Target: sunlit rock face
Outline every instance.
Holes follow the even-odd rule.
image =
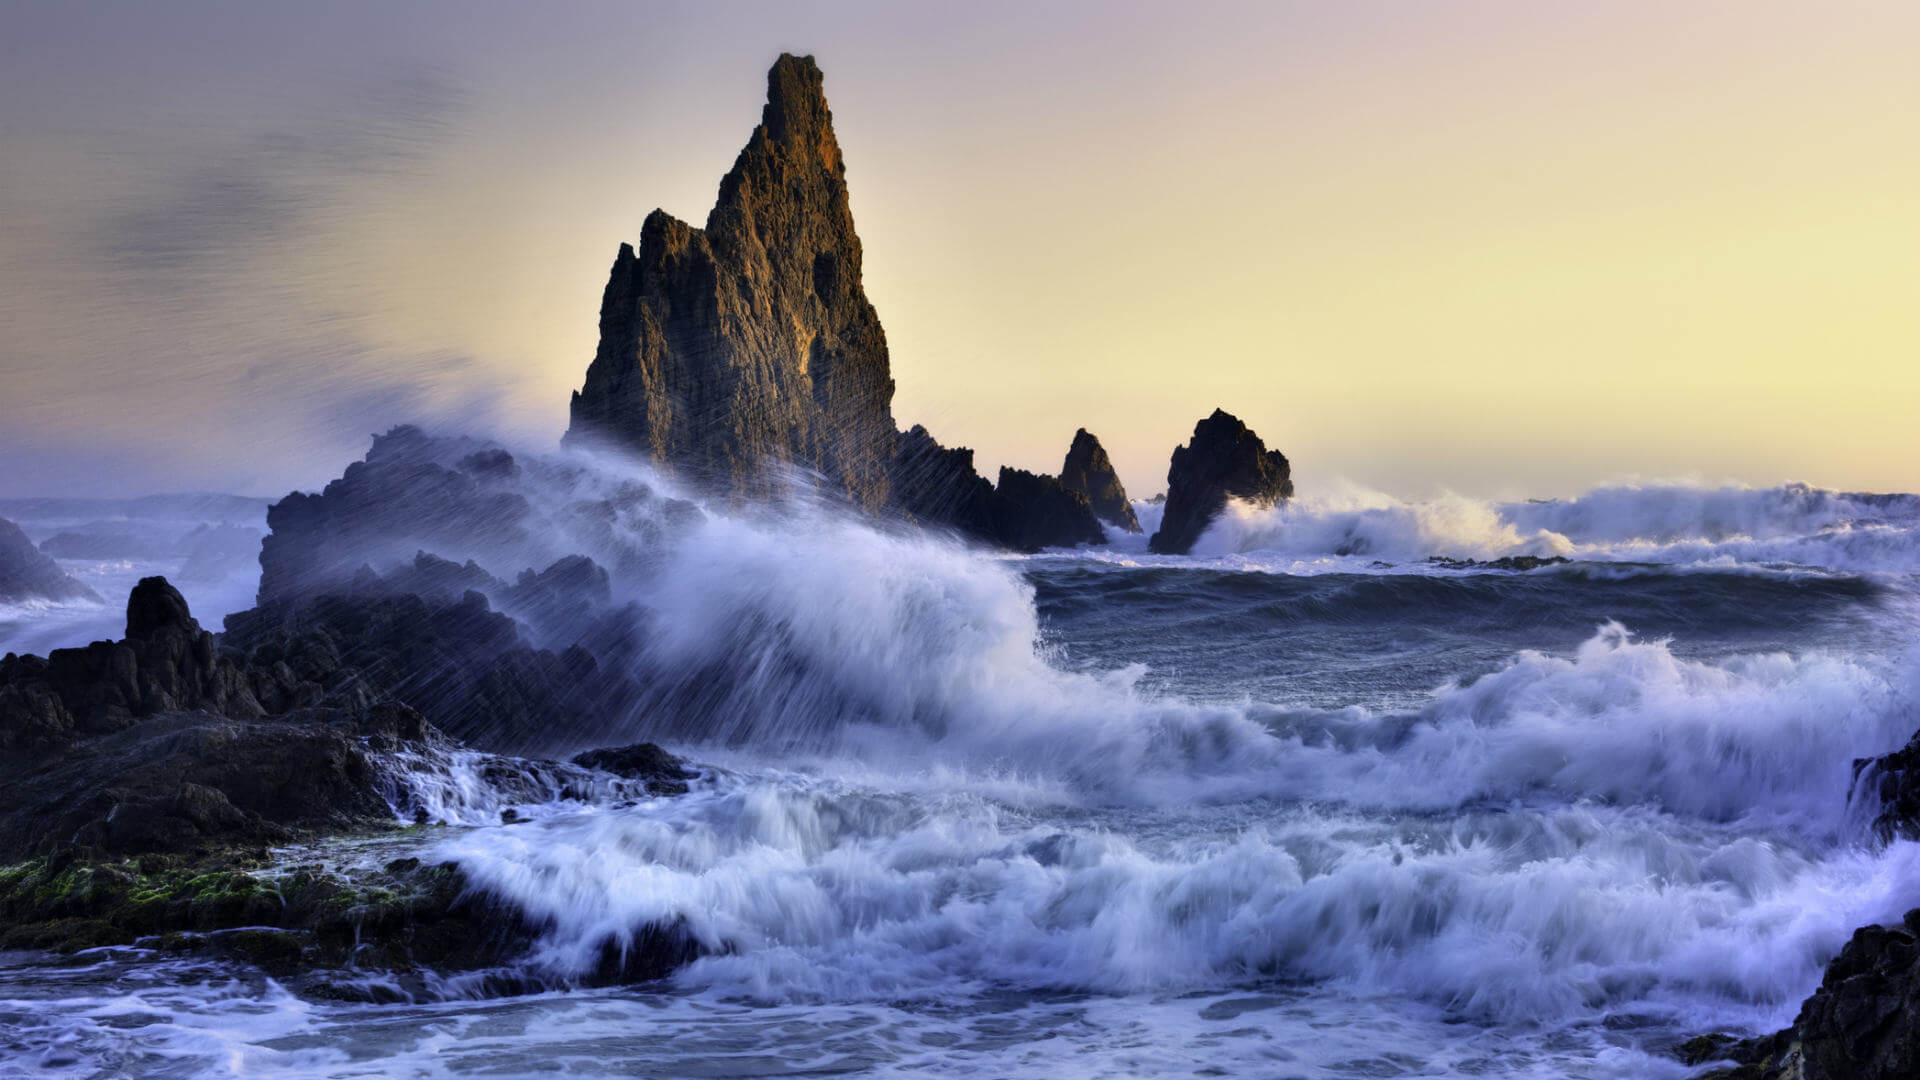
[[[728,173],[704,228],[696,228],[657,210],[644,222],[638,250],[622,244],[603,298],[600,343],[581,390],[572,397],[569,441],[600,438],[644,451],[690,476],[743,495],[771,491],[781,464],[810,469],[859,507],[875,511],[888,504],[896,435],[891,409],[893,389],[884,330],[861,285],[862,249],[851,214],[843,164],[817,66],[811,58],[782,55],[770,71],[763,119]]]

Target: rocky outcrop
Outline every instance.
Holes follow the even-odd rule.
[[[578,644],[556,652],[527,645],[516,620],[492,608],[483,594],[469,590],[450,603],[413,594],[381,595],[328,594],[308,600],[279,602],[227,617],[224,646],[244,665],[262,705],[272,712],[318,704],[359,707],[385,700],[402,700],[417,708],[437,727],[460,740],[503,752],[543,752],[577,738],[584,740],[619,724],[640,696],[640,689],[621,673],[602,666],[593,652]]]
[[[268,509],[269,533],[261,543],[260,603],[314,593],[350,584],[361,567],[384,557],[396,561],[426,546],[445,543],[462,550],[493,544],[513,544],[525,540],[523,524],[531,512],[524,496],[497,485],[512,467],[468,440],[432,438],[416,427],[402,426],[375,437],[365,460],[351,464],[319,493],[292,493]]]
[[[1897,839],[1920,840],[1920,732],[1901,750],[1874,758],[1857,759],[1853,764],[1854,780],[1850,799],[1857,803],[1870,798],[1875,815],[1871,828],[1883,842]]]
[[[17,776],[17,791],[0,799],[0,850],[18,855],[76,847],[119,856],[156,852],[194,854],[287,842],[302,831],[343,829],[391,823],[394,815],[382,795],[376,755],[426,743],[432,734],[417,711],[388,702],[363,709],[308,709],[275,718],[235,719],[202,711],[157,713],[113,734],[80,740]]]
[[[1900,926],[1870,926],[1859,929],[1827,969],[1819,989],[1805,1001],[1792,1027],[1772,1035],[1744,1041],[1711,1034],[1693,1040],[1681,1047],[1680,1056],[1689,1065],[1728,1060],[1737,1064],[1704,1075],[1719,1080],[1907,1080],[1920,1074],[1920,934],[1920,908],[1908,913]]]
[[[234,717],[257,717],[264,713],[244,673],[217,653],[213,637],[192,618],[183,597],[162,577],[142,579],[128,597],[126,638],[51,652],[47,657],[8,655],[0,660],[0,748],[18,753],[55,745],[79,736],[107,734],[128,727],[138,718],[160,712],[202,709]]]
[[[684,763],[654,743],[638,743],[625,746],[592,750],[574,756],[571,760],[573,764],[643,783],[651,794],[684,794],[689,790],[687,782],[698,775],[685,767]]]
[[[1260,438],[1235,417],[1218,409],[1197,424],[1189,444],[1174,449],[1168,476],[1168,491],[1161,527],[1148,542],[1151,551],[1162,554],[1186,554],[1231,497],[1264,507],[1293,496],[1289,464],[1282,452],[1267,449]]]
[[[942,525],[974,538],[991,541],[996,537],[994,485],[975,471],[972,450],[964,447],[950,448],[940,445],[922,426],[917,425],[898,436],[893,465],[893,491],[898,506],[911,520]]]
[[[995,539],[1002,545],[1017,551],[1036,552],[1046,548],[1105,543],[1105,535],[1093,513],[1088,497],[1082,492],[1068,489],[1055,477],[1002,467],[995,490]]]
[[[1060,482],[1066,489],[1086,495],[1096,516],[1107,523],[1131,533],[1138,533],[1142,530],[1131,504],[1106,452],[1096,437],[1082,428],[1076,431],[1059,476]]]
[[[723,181],[704,228],[696,228],[657,210],[643,224],[639,247],[621,246],[602,300],[599,346],[581,390],[572,397],[569,442],[605,439],[637,449],[724,489],[755,495],[774,490],[783,463],[812,471],[858,506],[875,511],[889,503],[896,435],[891,409],[893,388],[884,332],[861,284],[862,250],[851,213],[843,164],[817,66],[810,57],[781,56],[771,69],[762,121]]]
[[[861,283],[862,250],[850,209],[843,165],[818,69],[811,58],[782,55],[770,71],[763,119],[721,184],[717,203],[700,229],[655,210],[643,225],[638,248],[622,244],[603,295],[598,349],[571,406],[570,444],[607,443],[641,451],[696,483],[734,495],[765,496],[778,492],[790,471],[798,468],[866,512],[887,512],[1022,550],[1100,541],[1057,490],[1016,477],[1012,492],[1000,491],[974,471],[971,450],[941,447],[923,427],[897,432],[890,407],[894,388],[884,331]],[[1075,491],[1107,500],[1119,486],[1097,444]],[[1122,492],[1115,520],[1131,520]]]
[[[29,600],[51,600],[55,601],[88,600],[98,602],[101,598],[91,589],[62,571],[52,558],[34,546],[27,536],[11,521],[0,519],[0,602],[15,602]]]

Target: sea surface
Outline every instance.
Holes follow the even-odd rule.
[[[729,671],[692,719],[680,712],[616,718],[618,734],[660,740],[704,768],[691,795],[625,806],[529,806],[512,826],[483,795],[447,790],[416,849],[463,864],[477,887],[546,924],[530,965],[555,978],[591,967],[602,944],[650,923],[681,920],[712,952],[661,984],[484,999],[458,977],[389,1005],[305,1000],[248,968],[117,948],[71,958],[0,954],[0,1074],[44,1077],[781,1076],[1684,1077],[1665,1051],[1702,1030],[1770,1031],[1787,1023],[1854,927],[1920,906],[1920,845],[1874,843],[1850,786],[1853,759],[1899,748],[1920,728],[1920,497],[1673,485],[1613,487],[1555,501],[1397,500],[1356,489],[1308,495],[1276,511],[1232,506],[1188,557],[1158,557],[1124,534],[1108,549],[1015,558],[811,510],[709,517],[615,587],[657,617],[639,660],[653,673]],[[78,643],[112,615],[17,612],[0,649]],[[245,603],[243,568],[186,595],[208,622]],[[1516,555],[1567,558],[1525,573],[1428,562]]]

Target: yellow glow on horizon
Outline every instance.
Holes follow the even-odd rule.
[[[1901,3],[1372,3],[1348,3],[983,8],[972,20],[902,7],[672,11],[591,37],[566,31],[510,62],[467,68],[477,85],[461,136],[415,175],[360,190],[349,214],[299,254],[296,304],[313,321],[353,311],[358,333],[397,353],[472,358],[468,371],[501,387],[507,426],[538,442],[556,438],[593,348],[600,291],[614,251],[656,204],[697,224],[758,114],[765,66],[782,48],[814,52],[824,68],[866,255],[866,287],[890,335],[900,424],[926,423],[944,443],[974,446],[979,464],[1055,470],[1077,425],[1099,434],[1136,495],[1162,486],[1168,451],[1215,405],[1234,411],[1292,458],[1304,489],[1333,474],[1401,493],[1559,494],[1611,479],[1687,477],[1920,490],[1920,301],[1920,6]],[[97,394],[100,381],[49,359],[47,384]]]

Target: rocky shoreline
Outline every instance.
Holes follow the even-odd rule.
[[[457,865],[403,853],[365,867],[287,861],[287,852],[369,845],[391,851],[420,848],[436,822],[487,814],[514,821],[510,803],[627,803],[684,794],[698,774],[651,743],[589,751],[568,762],[474,751],[440,731],[418,711],[376,690],[385,676],[339,663],[377,648],[315,618],[286,631],[310,650],[293,661],[235,651],[198,626],[177,590],[161,578],[148,578],[129,596],[126,638],[37,657],[7,654],[0,667],[0,858],[0,947],[59,951],[138,945],[166,952],[219,955],[254,964],[313,996],[382,999],[455,973],[477,973],[465,992],[518,993],[548,985],[522,961],[540,927],[472,889]],[[612,943],[593,972],[550,984],[641,981],[662,977],[694,954],[695,944],[671,928],[643,928],[631,943]],[[387,648],[404,653],[424,645],[383,625]],[[316,667],[313,650],[331,659]]]

